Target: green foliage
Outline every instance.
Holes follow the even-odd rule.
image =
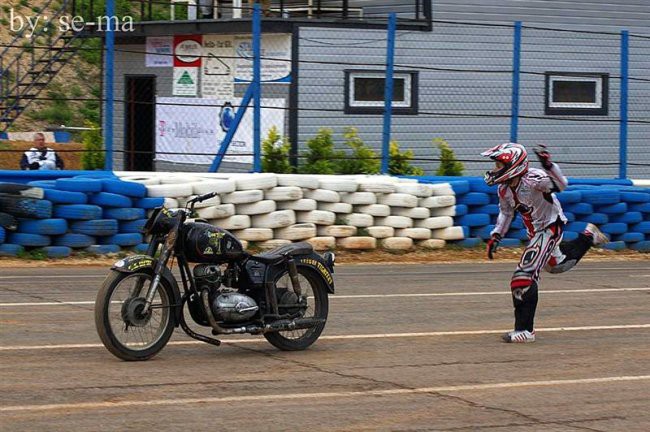
[[[440,165],[435,174],[439,176],[462,176],[463,174],[464,167],[462,163],[456,159],[454,152],[446,141],[440,138],[437,138],[433,140],[440,152]]]
[[[4,18],[0,18],[0,25],[5,26],[5,27],[9,25],[9,21],[8,20]]]
[[[293,168],[290,163],[289,156],[291,147],[286,137],[281,137],[276,127],[274,126],[269,129],[268,135],[262,142],[262,168],[263,172],[283,173],[293,173]]]
[[[345,156],[343,152],[334,150],[334,143],[332,137],[332,132],[330,129],[322,128],[315,137],[307,141],[308,152],[305,153],[304,164],[300,167],[299,172],[307,174],[335,174],[337,169],[337,160]]]
[[[358,135],[357,128],[349,127],[344,132],[345,143],[352,151],[349,158],[341,159],[338,164],[338,172],[341,174],[378,174],[380,171],[380,161],[376,152],[364,144],[362,140]]]
[[[20,0],[19,3],[21,6],[26,7],[29,5],[29,0]]]
[[[4,5],[3,4],[2,9],[5,14],[9,14],[11,10],[11,7],[8,5]]]
[[[60,89],[56,88],[47,92],[48,97],[51,101],[49,106],[36,112],[31,113],[30,117],[39,120],[46,121],[52,124],[59,125],[70,124],[73,118],[73,113],[63,92]]]
[[[86,126],[93,129],[82,132],[82,140],[85,151],[82,156],[82,162],[84,170],[104,169],[105,157],[103,149],[103,139],[101,133],[101,131],[97,125],[87,121]]]
[[[81,49],[77,50],[78,54],[83,60],[92,65],[99,66],[101,65],[101,61],[102,41],[100,38],[91,38],[89,39],[79,40],[72,42]]]
[[[389,151],[390,156],[389,167],[389,173],[392,175],[411,175],[415,176],[424,175],[424,172],[421,168],[412,166],[410,162],[413,158],[414,154],[412,150],[408,150],[401,152],[399,148],[399,144],[394,140],[390,142]]]

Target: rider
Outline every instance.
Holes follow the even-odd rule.
[[[511,287],[514,305],[515,325],[514,330],[503,335],[504,342],[522,343],[535,341],[534,319],[538,298],[538,282],[542,268],[551,273],[561,273],[572,269],[592,246],[606,243],[609,239],[591,222],[575,240],[562,242],[563,230],[567,221],[560,204],[553,192],[560,192],[567,187],[568,181],[562,174],[557,164],[551,162],[550,154],[545,145],[540,145],[534,149],[544,170],[529,167],[526,150],[522,145],[514,143],[503,143],[480,154],[495,161],[495,168],[485,173],[485,182],[490,185],[498,184],[499,207],[500,211],[497,221],[487,245],[487,258],[492,259],[500,241],[507,232],[514,217],[515,211],[519,212],[527,229],[529,241],[511,280]]]

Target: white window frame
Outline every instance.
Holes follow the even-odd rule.
[[[357,101],[355,98],[355,79],[359,78],[380,79],[385,79],[385,73],[381,72],[349,72],[349,98],[348,102],[349,106],[354,108],[377,107],[384,108],[384,101]],[[408,73],[394,73],[394,80],[400,79],[404,79],[404,101],[399,101],[393,100],[392,105],[395,108],[411,108],[412,82],[412,75]]]
[[[603,82],[602,77],[588,77],[551,75],[548,82],[549,88],[549,107],[554,108],[570,108],[593,109],[601,109],[603,102],[602,96]],[[593,82],[596,84],[595,89],[595,101],[597,102],[591,103],[558,102],[553,100],[554,93],[553,91],[554,83],[559,81],[580,82]]]
[[[593,73],[559,72],[546,72],[546,89],[545,87],[546,100],[545,113],[552,115],[607,115],[608,110],[609,84],[609,74]],[[595,102],[560,102],[554,100],[554,82],[584,82],[595,83]]]

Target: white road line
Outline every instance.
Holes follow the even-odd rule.
[[[407,297],[454,297],[477,296],[506,295],[511,295],[505,290],[499,291],[475,292],[455,292],[433,293],[406,293],[384,294],[337,295],[331,296],[330,301],[339,299],[384,298]],[[551,290],[544,290],[541,294],[592,293],[619,292],[650,291],[650,287],[633,287],[629,288],[605,288],[583,289]],[[30,302],[0,303],[0,307],[42,306],[88,305],[94,305],[94,301],[65,301],[60,302]]]
[[[449,393],[529,387],[545,387],[575,385],[602,384],[616,382],[634,382],[650,380],[650,375],[639,375],[635,376],[616,376],[589,378],[534,381],[489,383],[484,384],[454,385],[406,389],[402,388],[394,389],[336,392],[306,393],[274,394],[237,396],[140,400],[105,402],[106,401],[55,404],[5,406],[0,408],[0,412],[33,412],[67,410],[75,409],[80,410],[105,409],[152,406],[202,404],[209,403],[216,404],[238,402],[272,402],[276,401],[314,399],[321,400],[325,398],[347,398],[408,395],[428,393]]]
[[[334,340],[371,339],[405,338],[479,335],[500,334],[508,331],[512,329],[492,329],[488,330],[472,330],[425,332],[411,333],[384,333],[368,334],[338,335],[320,336],[319,341]],[[604,330],[650,329],[650,324],[633,324],[629,325],[590,326],[572,327],[560,327],[536,328],[537,333],[552,332],[589,331]],[[68,349],[101,348],[103,344],[62,344],[58,345],[36,345],[28,346],[24,345],[6,346],[0,346],[0,351],[16,351],[39,350]],[[258,337],[252,337],[244,339],[228,339],[222,340],[223,344],[266,343],[265,339]],[[167,343],[170,346],[198,345],[205,343],[188,339],[187,341],[175,341]]]

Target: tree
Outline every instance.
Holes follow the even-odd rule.
[[[445,140],[441,138],[437,138],[433,140],[440,152],[440,165],[435,175],[444,176],[462,176],[464,168],[463,164],[457,160],[453,151]]]
[[[351,127],[345,129],[344,135],[345,143],[352,151],[349,158],[340,159],[338,171],[342,174],[378,174],[380,171],[380,161],[376,152],[366,145],[358,135],[358,129]]]
[[[90,170],[103,169],[105,164],[105,156],[103,148],[103,140],[100,128],[94,123],[88,121],[84,124],[90,129],[83,132],[82,135],[82,140],[85,150],[82,156],[82,165],[85,170]]]
[[[299,172],[307,174],[335,174],[337,167],[337,160],[342,158],[346,155],[342,152],[334,150],[334,143],[332,137],[332,130],[321,127],[316,136],[307,141],[308,152],[304,154],[305,163],[300,167]]]
[[[424,175],[424,172],[421,168],[412,166],[410,163],[414,156],[413,150],[407,150],[403,152],[400,152],[398,141],[391,141],[389,148],[390,161],[389,162],[389,173],[392,175],[408,175],[417,176]]]
[[[291,147],[286,137],[281,137],[276,127],[274,126],[269,129],[267,137],[262,142],[262,169],[264,172],[281,173],[292,173],[294,170],[290,163],[289,156]]]

